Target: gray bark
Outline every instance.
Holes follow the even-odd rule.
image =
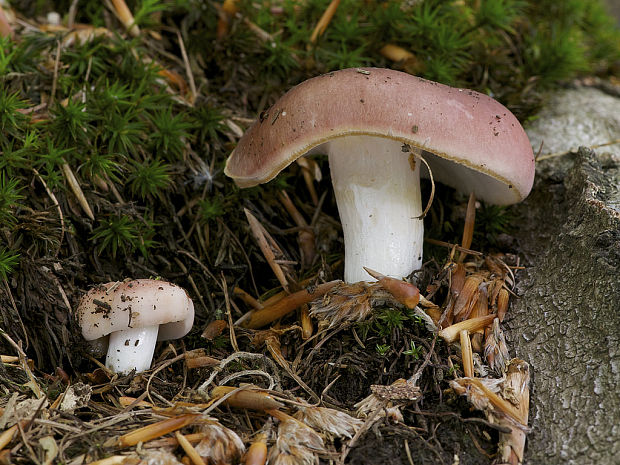
[[[620,464],[620,278],[620,158],[612,153],[597,153],[581,147],[578,153],[548,160],[538,165],[535,187],[526,201],[516,209],[522,218],[516,235],[527,268],[519,274],[517,291],[521,298],[514,301],[507,325],[507,335],[512,354],[530,362],[532,374],[530,420],[532,431],[528,437],[526,464]]]

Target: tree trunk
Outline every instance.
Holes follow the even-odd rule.
[[[620,158],[612,154],[600,155],[581,147],[578,153],[541,162],[537,168],[537,180],[532,195],[517,209],[523,217],[516,235],[527,268],[519,274],[517,290],[520,298],[515,300],[510,311],[507,334],[512,354],[530,362],[532,374],[530,422],[533,429],[528,438],[526,464],[617,464],[620,456],[620,271]]]

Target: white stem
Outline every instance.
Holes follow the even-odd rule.
[[[422,261],[423,221],[417,218],[422,213],[419,180],[419,159],[414,158],[413,152],[403,151],[403,143],[390,139],[368,136],[349,136],[334,139],[328,143],[329,165],[345,241],[345,281],[350,283],[369,280],[367,273],[363,270],[365,266],[392,277],[401,278],[420,268]]]
[[[155,325],[139,328],[131,328],[124,330],[114,332],[110,334],[108,349],[106,360],[106,367],[116,373],[126,374],[135,369],[138,373],[149,369],[151,364],[155,347],[157,340],[159,325]]]

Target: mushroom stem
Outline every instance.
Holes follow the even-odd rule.
[[[151,364],[158,335],[159,325],[136,328],[131,328],[110,333],[108,350],[106,360],[106,367],[116,373],[126,374],[135,369],[138,373],[149,369]]]
[[[386,275],[401,279],[420,267],[422,262],[423,220],[419,218],[422,212],[419,182],[419,162],[409,147],[398,141],[379,137],[361,135],[336,138],[328,142],[327,149],[333,185],[343,230],[345,247],[345,281],[351,283],[367,280],[363,266],[374,269]]]

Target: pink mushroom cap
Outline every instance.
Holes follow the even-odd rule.
[[[534,177],[534,157],[528,137],[516,117],[504,106],[488,96],[471,90],[454,88],[394,70],[375,68],[356,68],[332,72],[307,80],[288,91],[248,129],[227,161],[225,172],[241,187],[250,187],[271,180],[283,169],[299,157],[309,153],[321,153],[321,145],[336,138],[352,135],[366,135],[395,140],[414,149],[420,149],[436,180],[467,193],[474,192],[477,198],[495,204],[504,205],[519,202],[530,193]]]
[[[147,279],[137,279],[121,282],[112,282],[95,286],[82,298],[78,306],[78,321],[84,338],[89,341],[103,337],[113,332],[128,329],[159,325],[158,340],[167,340],[180,338],[189,332],[192,327],[194,318],[194,305],[184,289],[169,282]]]

